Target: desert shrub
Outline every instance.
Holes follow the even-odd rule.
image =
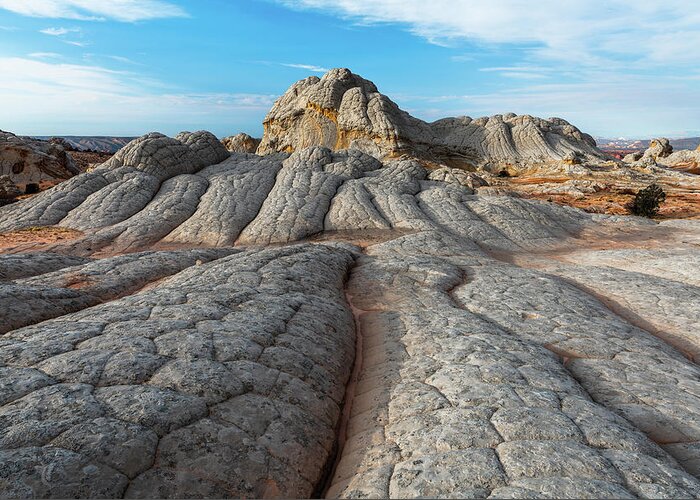
[[[628,209],[632,214],[647,217],[652,217],[658,214],[660,204],[665,200],[666,195],[661,186],[654,183],[643,189],[638,191],[633,200],[628,205]]]

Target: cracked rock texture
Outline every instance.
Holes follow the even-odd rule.
[[[9,132],[0,131],[0,176],[8,176],[12,182],[22,189],[29,183],[55,182],[67,179],[79,173],[79,169],[75,165],[71,157],[61,145],[34,139],[19,137]]]
[[[0,358],[3,365],[0,417],[0,486],[4,497],[114,497],[213,497],[310,496],[333,449],[337,421],[354,350],[353,320],[342,291],[344,277],[353,259],[350,251],[335,247],[304,245],[267,250],[242,252],[188,268],[146,291],[5,334],[1,341]],[[66,273],[52,275],[47,282],[65,286]],[[92,290],[118,286],[113,279],[107,278]],[[140,266],[146,273],[152,265],[144,261]]]
[[[275,103],[263,122],[264,134],[256,153],[293,152],[311,146],[322,146],[334,149],[358,149],[379,158],[392,158],[407,154],[432,162],[471,168],[481,167],[497,170],[504,168],[525,168],[525,164],[571,160],[601,160],[606,156],[597,148],[594,139],[561,118],[543,119],[527,115],[518,116],[512,113],[474,119],[467,117],[447,118],[430,123],[412,117],[379,91],[373,83],[345,69],[333,69],[320,78],[313,76],[295,83]]]
[[[0,233],[47,225],[80,231],[61,241],[8,244],[0,255],[0,497],[198,497],[691,498],[700,497],[700,385],[698,326],[700,222],[691,220],[658,223],[637,218],[597,215],[544,202],[480,192],[482,178],[446,167],[430,170],[414,158],[378,159],[365,151],[314,147],[262,156],[228,151],[212,134],[197,131],[172,138],[153,133],[133,141],[105,164],[35,196],[0,208]],[[376,93],[353,76],[346,78]],[[338,98],[329,84],[327,99]]]

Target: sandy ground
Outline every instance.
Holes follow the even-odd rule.
[[[55,226],[49,226],[47,227],[31,227],[22,230],[0,233],[0,251],[17,247],[29,244],[35,244],[39,245],[55,243],[80,238],[83,234],[82,232],[72,229]]]

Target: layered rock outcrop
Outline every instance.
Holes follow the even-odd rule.
[[[247,134],[243,133],[237,134],[223,138],[221,141],[228,151],[242,153],[255,153],[255,152],[261,141],[261,139],[254,138]]]
[[[428,161],[472,169],[481,167],[495,170],[502,168],[520,169],[533,164],[563,161],[573,157],[583,160],[601,160],[606,156],[597,148],[594,139],[559,117],[546,120],[526,115],[505,114],[473,119],[468,117],[446,118],[430,124],[413,117],[380,92],[373,83],[345,69],[333,69],[321,77],[309,77],[294,84],[275,103],[263,122],[264,134],[257,151],[259,155],[275,152],[292,152],[311,146],[322,146],[334,149],[354,148],[383,159],[394,158],[407,154]]]
[[[696,337],[700,313],[687,305],[700,301],[697,221],[653,222],[631,217],[608,217],[528,199],[478,194],[480,177],[446,167],[430,170],[413,157],[382,161],[364,152],[315,147],[264,156],[228,152],[212,134],[197,131],[172,138],[153,133],[133,141],[94,172],[82,174],[36,196],[0,208],[0,236],[50,226],[75,230],[75,236],[63,241],[8,246],[0,260],[0,497],[218,498],[225,497],[432,497],[525,498],[540,497],[691,498],[700,496],[700,344]]]
[[[670,167],[695,173],[700,173],[700,146],[695,150],[679,150],[674,152],[669,140],[665,138],[651,140],[649,147],[644,152],[627,155],[624,159],[625,163],[648,165],[660,165]]]
[[[53,183],[67,179],[80,172],[70,156],[60,144],[20,137],[8,132],[0,131],[0,175],[6,175],[23,190],[27,184],[39,184],[43,182]]]

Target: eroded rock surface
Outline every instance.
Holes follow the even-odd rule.
[[[241,133],[223,138],[221,141],[228,151],[240,153],[255,153],[256,150],[261,141],[261,139],[251,137],[250,135],[244,133]]]
[[[700,298],[697,260],[700,231],[697,221],[663,222],[592,214],[550,203],[500,195],[482,186],[481,178],[445,167],[429,171],[417,158],[378,159],[361,151],[314,147],[266,156],[228,152],[212,134],[201,132],[170,138],[154,133],[128,144],[109,163],[31,198],[0,208],[0,232],[46,226],[80,230],[72,240],[5,246],[0,267],[0,497],[418,497],[527,498],[538,497],[691,498],[700,496],[700,382],[697,302]]]
[[[352,253],[338,247],[304,245],[267,250],[245,252],[191,267],[147,291],[8,333],[1,339],[0,356],[3,364],[0,451],[3,457],[0,473],[3,496],[92,497],[96,496],[159,497],[305,497],[312,494],[335,444],[335,428],[354,351],[354,323],[342,292],[344,277],[352,261]]]
[[[28,183],[39,184],[45,182],[55,183],[69,178],[80,172],[62,145],[49,142],[19,137],[9,132],[0,131],[0,175],[7,175],[18,186],[23,190]]]
[[[679,150],[674,152],[672,146],[667,138],[653,139],[648,148],[643,152],[626,156],[623,161],[633,164],[639,163],[644,164],[651,163],[666,166],[696,174],[700,173],[700,146],[694,150]]]
[[[468,117],[446,118],[429,124],[413,117],[380,92],[373,83],[345,69],[333,69],[320,78],[313,76],[295,83],[275,103],[263,122],[265,131],[257,153],[292,152],[311,146],[322,146],[334,149],[358,149],[379,158],[394,158],[406,153],[430,161],[463,167],[485,167],[496,171],[504,167],[517,169],[528,163],[593,159],[599,160],[605,157],[592,138],[564,120],[557,118],[547,120],[527,115],[506,114],[474,119]]]
[[[0,204],[9,200],[11,200],[22,194],[22,192],[9,175],[0,175]]]

